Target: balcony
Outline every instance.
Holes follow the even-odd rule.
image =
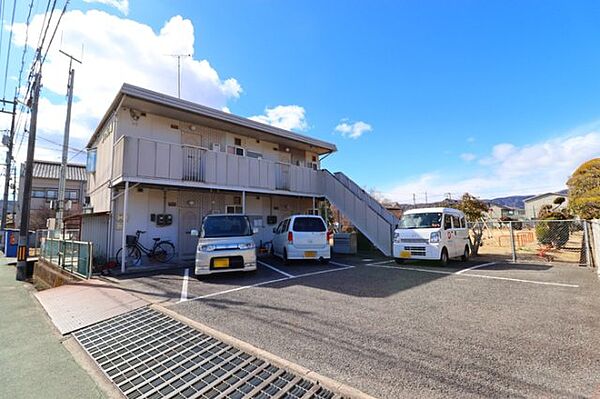
[[[122,180],[150,182],[155,184],[178,185],[189,187],[197,187],[239,190],[280,191],[312,195],[320,195],[318,180],[318,171],[309,168],[289,164],[213,151],[201,147],[169,143],[149,139],[124,136],[115,143],[113,155],[113,181]]]

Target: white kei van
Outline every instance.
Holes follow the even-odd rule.
[[[460,257],[462,261],[467,261],[470,254],[470,238],[464,214],[460,211],[452,208],[424,208],[405,211],[394,233],[393,256],[398,264],[408,259],[423,260],[439,260],[443,265],[447,264],[449,259]]]

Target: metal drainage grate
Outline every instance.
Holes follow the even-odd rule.
[[[307,380],[200,332],[172,318],[152,309],[142,308],[113,318],[73,333],[74,337],[122,392],[127,398],[276,398],[308,398],[331,399],[339,396],[311,381]]]

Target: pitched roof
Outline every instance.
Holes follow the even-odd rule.
[[[57,181],[60,177],[61,162],[39,161],[35,160],[33,164],[33,178],[57,179]],[[86,169],[85,165],[77,164],[68,164],[67,167],[66,179],[73,181],[87,181]]]
[[[568,190],[562,190],[558,192],[549,192],[537,195],[527,198],[522,201],[527,202],[529,202],[533,200],[537,200],[537,199],[552,195],[564,197],[568,196]]]
[[[337,145],[287,130],[279,128],[226,112],[185,100],[129,84],[124,83],[92,135],[88,143],[87,148],[91,148],[97,137],[110,117],[119,107],[121,103],[126,97],[140,100],[147,103],[155,104],[161,107],[176,110],[222,122],[278,137],[310,145],[322,150],[321,153],[328,153],[337,151]]]

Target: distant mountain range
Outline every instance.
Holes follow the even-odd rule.
[[[483,201],[501,206],[504,206],[514,208],[524,209],[524,200],[535,195],[516,195],[514,196],[510,196],[490,199]],[[384,206],[401,210],[406,210],[415,208],[432,207],[454,206],[459,201],[446,199],[446,200],[438,202],[425,204],[415,204],[417,205],[410,204],[388,203],[384,203]],[[568,190],[563,190],[555,192],[562,195],[568,195]]]
[[[516,196],[511,196],[491,199],[487,201],[497,205],[504,206],[514,208],[524,209],[524,200],[534,195],[518,195]]]
[[[528,198],[535,196],[533,195],[519,195],[515,196],[511,196],[491,199],[486,201],[494,204],[508,207],[524,209],[524,200]],[[569,190],[565,189],[555,192],[558,194],[567,196]]]

